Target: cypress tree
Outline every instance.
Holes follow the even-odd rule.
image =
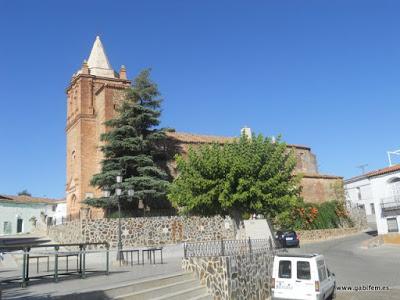
[[[131,87],[126,91],[125,98],[117,109],[116,117],[105,122],[108,131],[101,135],[102,144],[101,149],[104,155],[101,172],[93,176],[91,184],[101,189],[109,188],[113,194],[116,187],[116,175],[123,175],[123,181],[121,185],[124,190],[134,189],[134,197],[121,196],[120,201],[124,209],[135,209],[140,198],[148,207],[157,207],[166,201],[166,191],[168,187],[168,175],[159,167],[165,158],[163,147],[166,139],[165,129],[159,128],[162,100],[157,86],[150,78],[150,69],[145,69],[135,79]],[[88,205],[99,207],[115,207],[116,203],[115,197],[108,198],[101,197],[84,200]]]

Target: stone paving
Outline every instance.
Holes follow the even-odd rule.
[[[122,286],[135,281],[152,277],[172,274],[182,272],[181,264],[183,253],[183,248],[180,243],[179,245],[174,245],[166,246],[163,253],[164,259],[164,264],[159,264],[159,256],[156,264],[150,264],[146,261],[145,265],[124,266],[120,267],[115,263],[116,252],[111,252],[110,257],[115,262],[110,264],[110,276],[103,273],[93,274],[88,273],[87,279],[81,279],[76,276],[61,277],[59,283],[54,283],[52,279],[33,280],[27,288],[22,288],[16,283],[1,283],[3,299],[48,299],[54,296],[80,292],[86,292],[117,287]],[[104,253],[98,254],[88,255],[87,260],[87,265],[89,270],[105,270],[104,263],[98,263]],[[1,268],[0,274],[0,278],[3,279],[7,276],[19,276],[21,271],[14,269],[9,269]],[[36,264],[31,264],[31,274],[35,276]],[[44,263],[39,268],[45,268]],[[72,267],[75,264],[71,263]]]

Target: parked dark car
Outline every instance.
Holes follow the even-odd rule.
[[[275,237],[277,241],[280,246],[285,248],[288,247],[300,247],[300,242],[299,238],[297,234],[294,230],[279,230],[278,232],[277,230]]]

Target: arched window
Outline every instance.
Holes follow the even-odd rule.
[[[74,206],[76,203],[76,196],[74,193],[71,198],[71,204]]]
[[[391,196],[396,196],[400,197],[400,178],[398,177],[392,177],[387,181],[389,189],[388,190]]]
[[[74,149],[71,154],[72,159],[75,160],[76,156],[76,152]]]

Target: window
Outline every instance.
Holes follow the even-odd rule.
[[[317,265],[319,278],[321,282],[325,280],[327,277],[326,273],[326,269],[325,264],[323,260],[321,260],[317,262]]]
[[[291,278],[291,261],[283,260],[279,262],[279,272],[278,277],[281,278]]]
[[[306,261],[298,261],[297,264],[297,278],[300,279],[309,280],[311,279],[310,268],[310,263]]]
[[[7,221],[6,220],[3,224],[3,233],[6,234],[11,234],[12,232],[12,226],[11,222]]]
[[[400,178],[396,177],[395,178],[391,178],[388,182],[389,184],[389,188],[392,196],[396,196],[395,197],[400,195]]]
[[[19,233],[23,232],[23,219],[19,218],[17,218],[17,233]]]
[[[371,214],[375,214],[375,210],[374,203],[370,203],[371,210]]]
[[[387,221],[388,228],[388,232],[399,232],[398,227],[397,218],[388,218]]]
[[[358,200],[362,200],[361,190],[360,187],[357,187],[357,194]]]
[[[55,212],[57,207],[57,205],[52,205],[52,211]]]
[[[71,198],[71,202],[73,206],[74,205],[76,204],[76,196],[74,193]]]

